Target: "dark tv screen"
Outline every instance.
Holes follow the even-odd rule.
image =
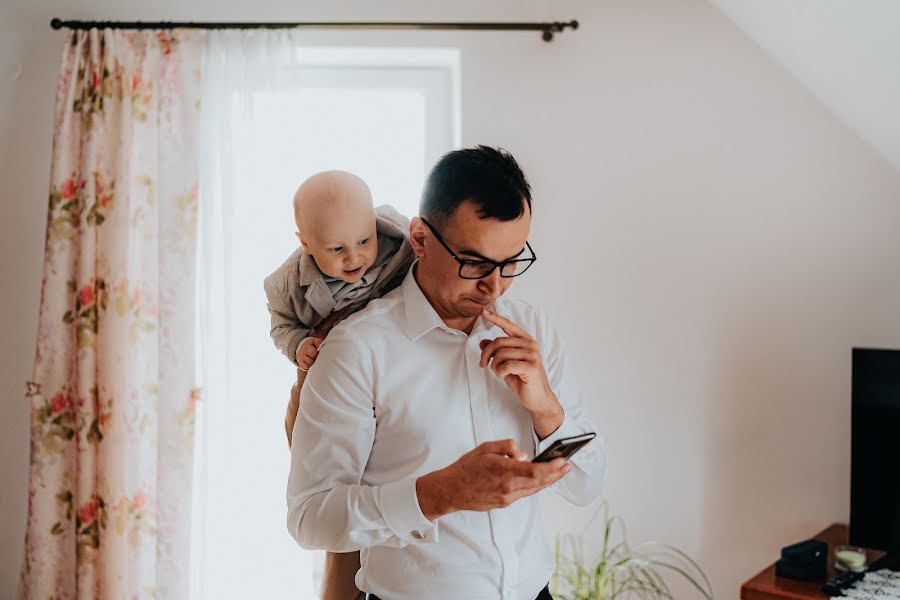
[[[900,552],[900,350],[872,349],[855,348],[852,355],[851,511],[850,520],[850,544],[892,552]]]

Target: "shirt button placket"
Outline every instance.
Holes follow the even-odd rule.
[[[496,440],[493,429],[487,392],[486,378],[490,376],[487,369],[479,366],[481,355],[478,338],[469,338],[467,345],[466,358],[471,408],[477,443]],[[516,565],[510,563],[517,563],[514,550],[502,543],[508,536],[509,529],[504,527],[501,509],[488,511],[488,516],[492,540],[500,559],[502,572],[500,578],[503,599],[512,598],[512,586],[516,579]]]

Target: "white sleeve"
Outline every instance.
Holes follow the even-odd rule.
[[[308,374],[300,395],[299,410],[292,437],[291,466],[287,491],[287,522],[290,533],[303,548],[347,552],[378,545],[401,547],[411,544],[435,543],[438,539],[437,524],[429,521],[421,512],[416,493],[416,478],[410,478],[379,486],[362,485],[361,480],[374,442],[376,423],[373,407],[373,362],[368,351],[355,342],[351,333],[340,327],[331,331],[321,346],[315,363]]]
[[[574,504],[581,506],[587,505],[600,496],[604,488],[607,470],[607,456],[604,442],[600,433],[583,410],[580,399],[580,391],[562,338],[541,313],[540,350],[551,388],[565,411],[563,422],[557,430],[542,441],[532,429],[536,455],[543,451],[558,439],[595,431],[598,435],[570,459],[574,468],[566,476],[551,487],[557,493]]]

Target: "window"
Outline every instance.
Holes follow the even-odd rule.
[[[315,553],[302,550],[287,533],[285,491],[290,462],[282,422],[296,368],[272,345],[262,281],[297,248],[291,201],[299,182],[319,170],[340,168],[359,174],[370,186],[375,204],[391,204],[408,216],[415,216],[426,171],[442,154],[459,145],[458,90],[458,54],[456,50],[307,48],[300,50],[301,66],[289,73],[287,86],[252,93],[252,107],[233,111],[232,133],[226,141],[235,155],[233,229],[225,254],[226,332],[229,368],[210,375],[227,381],[227,399],[209,397],[207,403],[218,402],[215,418],[197,420],[208,427],[198,435],[201,476],[195,505],[195,554],[200,564],[194,596],[208,599],[253,598],[315,599],[321,562]]]

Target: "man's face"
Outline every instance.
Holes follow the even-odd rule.
[[[501,278],[499,268],[483,279],[471,280],[459,277],[459,265],[422,222],[416,218],[413,225],[413,245],[419,260],[417,271],[419,282],[438,314],[444,319],[465,319],[479,316],[482,310],[491,306],[512,284],[513,278]],[[479,218],[475,203],[463,202],[438,231],[446,243],[460,259],[481,260],[488,259],[498,262],[522,256],[530,229],[531,215],[527,209],[521,217],[512,221]]]

